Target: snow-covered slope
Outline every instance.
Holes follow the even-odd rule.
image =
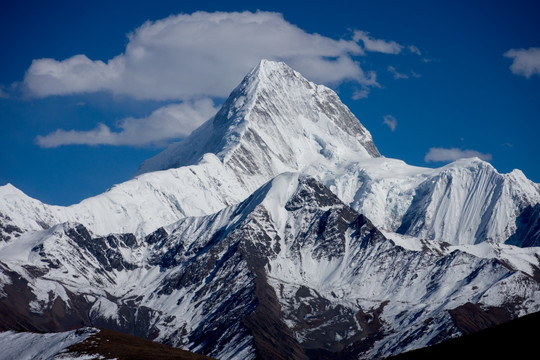
[[[76,356],[64,354],[65,349],[74,344],[79,343],[98,331],[97,329],[86,328],[88,329],[73,330],[65,332],[41,334],[39,333],[17,332],[10,331],[4,332],[0,332],[0,350],[1,348],[0,358],[7,360],[82,360],[98,359],[98,356]]]
[[[343,201],[370,218],[376,226],[384,230],[451,244],[474,244],[486,241],[503,243],[516,232],[519,225],[518,218],[523,217],[525,212],[531,212],[524,226],[535,228],[534,224],[538,217],[532,210],[540,201],[540,186],[527,179],[521,171],[515,170],[508,174],[500,174],[488,163],[477,158],[462,159],[437,169],[410,166],[399,160],[381,157],[356,161],[343,168],[323,169],[310,168],[305,171],[327,186]],[[538,236],[521,229],[523,234],[512,239],[514,245],[522,246],[527,242],[532,243]]]
[[[113,187],[103,194],[84,200],[80,203],[67,207],[48,205],[29,197],[10,184],[0,187],[0,230],[3,238],[13,237],[23,232],[41,230],[62,222],[71,221],[82,223],[97,234],[104,235],[116,232],[132,232],[142,236],[162,226],[173,222],[185,216],[196,216],[211,213],[242,200],[251,193],[238,182],[230,170],[225,168],[215,155],[207,154],[197,165],[161,172],[145,174]]]
[[[327,168],[321,165],[308,168],[305,172],[325,184],[342,200],[360,212],[369,215],[375,225],[384,230],[455,244],[472,244],[487,241],[504,242],[514,234],[519,224],[517,220],[540,203],[540,186],[525,178],[518,169],[508,174],[500,174],[489,164],[478,159],[462,159],[438,169],[433,169],[410,166],[398,160],[380,157],[355,161],[344,167]],[[132,232],[142,236],[186,216],[198,216],[214,212],[245,199],[250,193],[238,179],[234,171],[226,167],[214,154],[205,154],[200,164],[140,175],[127,182],[115,186],[105,193],[69,207],[47,205],[29,197],[11,185],[0,187],[0,233],[5,240],[27,231],[41,230],[65,221],[75,221],[83,224],[97,234],[104,235],[113,232]],[[530,218],[531,225],[524,224],[523,235],[512,238],[512,244],[521,246],[539,237],[534,233],[528,234],[527,229],[534,226],[534,220]]]
[[[0,359],[5,360],[106,360],[129,359],[145,360],[164,359],[187,360],[212,360],[211,358],[164,345],[141,338],[105,329],[100,329],[88,327],[62,332],[47,333],[19,332],[10,331],[0,332]]]
[[[516,231],[516,220],[526,208],[540,202],[540,186],[526,179],[521,171],[515,170],[508,174],[499,174],[490,164],[478,158],[459,160],[440,169],[435,175],[428,178],[417,187],[413,201],[407,211],[397,232],[414,236],[442,241],[452,244],[473,244],[485,241],[504,242]]]

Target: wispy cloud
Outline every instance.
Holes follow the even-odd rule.
[[[422,53],[419,48],[414,45],[409,45],[408,48],[409,51],[414,54],[421,56],[422,54]]]
[[[371,71],[367,73],[367,77],[370,81],[360,85],[354,92],[353,90],[352,99],[357,100],[367,98],[372,88],[380,88],[381,86],[377,81],[377,74],[373,71]]]
[[[337,83],[347,80],[368,87],[373,86],[373,81],[353,58],[364,54],[363,48],[354,40],[334,39],[317,34],[311,34],[286,21],[281,14],[270,12],[217,12],[213,13],[198,12],[191,14],[176,15],[160,20],[147,22],[130,34],[125,51],[108,61],[93,60],[82,54],[76,55],[65,60],[45,59],[34,60],[25,75],[24,84],[32,96],[40,97],[102,91],[128,95],[141,99],[168,100],[186,100],[203,97],[225,97],[247,72],[263,58],[284,61],[313,81],[324,83]]]
[[[390,129],[393,133],[394,132],[397,126],[397,120],[394,116],[390,115],[385,115],[383,118],[383,123],[387,125]]]
[[[492,161],[492,154],[485,154],[475,150],[464,150],[456,148],[441,148],[435,147],[429,149],[428,153],[425,155],[424,160],[426,162],[449,162],[464,158],[468,158],[477,157],[485,161]]]
[[[356,90],[355,90],[352,95],[352,99],[357,100],[364,99],[368,97],[370,92],[369,88],[361,88]]]
[[[408,73],[402,73],[397,70],[394,66],[388,66],[387,69],[387,71],[391,73],[393,75],[394,79],[408,79],[412,77],[413,78],[419,78],[422,76],[421,75],[413,71],[411,71],[407,74]]]
[[[409,77],[409,75],[402,73],[398,72],[394,66],[388,66],[387,70],[393,75],[394,79],[408,79]]]
[[[373,52],[377,52],[389,54],[398,54],[403,50],[403,46],[396,42],[373,38],[368,32],[358,30],[354,32],[353,40],[359,42],[357,41],[362,41],[364,45],[365,50]]]
[[[207,99],[197,101],[170,105],[160,108],[144,118],[125,118],[118,122],[117,126],[121,131],[114,131],[105,124],[98,124],[94,129],[87,131],[64,130],[60,129],[44,136],[36,136],[36,142],[40,147],[51,148],[67,145],[122,145],[137,146],[162,145],[169,140],[173,140],[185,137],[205,121],[212,117],[217,111],[212,101]]]
[[[533,75],[540,75],[540,48],[536,48],[532,47],[527,50],[525,49],[512,49],[504,53],[503,56],[514,59],[510,68],[511,72],[517,75],[521,75],[529,78]]]

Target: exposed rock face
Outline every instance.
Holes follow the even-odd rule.
[[[12,224],[12,219],[8,216],[0,213],[0,241],[8,241],[16,237],[19,237],[24,231],[16,225]]]

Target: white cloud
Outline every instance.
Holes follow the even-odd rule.
[[[398,72],[396,68],[393,66],[388,66],[387,69],[387,71],[391,73],[396,80],[399,79],[408,79],[412,77],[415,78],[419,78],[422,76],[421,75],[411,70],[409,73],[410,74],[402,73]]]
[[[212,117],[217,111],[212,101],[208,99],[204,99],[193,102],[187,102],[169,105],[158,109],[145,118],[126,118],[119,121],[117,127],[122,130],[117,132],[113,131],[105,124],[98,124],[95,129],[88,131],[63,130],[59,129],[45,136],[36,136],[36,142],[40,147],[51,148],[67,145],[83,144],[88,145],[124,145],[135,146],[162,145],[167,141],[185,137],[205,121]]]
[[[409,45],[408,48],[411,53],[421,56],[422,54],[418,47],[417,47],[414,45]]]
[[[367,88],[360,88],[362,89],[358,89],[353,92],[352,97],[353,100],[358,100],[363,99],[368,97],[370,90]]]
[[[365,74],[358,62],[354,61],[353,57],[365,54],[362,48],[355,40],[336,40],[317,34],[311,34],[286,21],[281,14],[269,12],[217,12],[213,13],[198,12],[191,14],[180,14],[156,21],[148,21],[127,36],[129,40],[124,52],[107,61],[91,60],[85,55],[76,55],[65,60],[45,59],[34,60],[25,75],[24,84],[32,96],[40,97],[102,91],[128,95],[141,99],[170,100],[186,100],[204,97],[225,97],[251,68],[263,58],[284,61],[311,80],[323,83],[338,83],[349,79],[367,88],[376,84],[370,76]],[[382,47],[401,48],[395,42],[381,42]],[[374,44],[379,44],[379,40],[373,40]]]
[[[528,78],[535,74],[540,76],[540,48],[529,48],[528,50],[522,49],[512,49],[504,53],[503,56],[510,58],[513,58],[513,62],[510,68],[512,72],[517,75],[522,75]]]
[[[377,81],[377,76],[375,72],[374,71],[370,71],[365,75],[366,81],[362,83],[360,87],[354,91],[353,90],[352,99],[357,100],[365,98],[367,98],[371,90],[371,88],[380,88],[381,86]]]
[[[389,54],[398,54],[403,50],[403,46],[394,41],[388,41],[374,38],[370,36],[368,32],[358,30],[354,32],[353,40],[357,42],[361,40],[363,42],[365,50],[373,52],[379,52]]]
[[[388,66],[387,70],[393,75],[394,79],[408,79],[409,77],[409,75],[403,73],[399,73],[394,66]]]
[[[397,119],[391,115],[385,115],[383,118],[383,123],[387,125],[388,125],[392,132],[394,132],[397,126]]]
[[[424,159],[425,162],[449,162],[454,161],[458,159],[466,158],[477,157],[485,161],[492,161],[492,155],[479,152],[475,150],[463,150],[456,148],[438,148],[430,148]]]

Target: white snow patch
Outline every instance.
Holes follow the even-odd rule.
[[[118,305],[115,303],[101,296],[93,305],[91,309],[90,308],[90,313],[103,318],[114,320],[118,320]]]
[[[44,360],[61,359],[65,360],[73,358],[59,356],[59,353],[68,347],[84,340],[93,334],[97,333],[100,330],[88,328],[84,331],[76,330],[58,333],[47,333],[43,334],[24,332],[17,333],[12,331],[0,332],[0,356],[2,359],[19,360]],[[86,359],[92,359],[87,357]]]

